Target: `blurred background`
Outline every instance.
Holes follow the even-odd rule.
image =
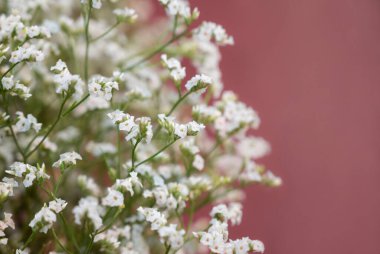
[[[353,253],[380,254],[380,44],[380,0],[233,0],[195,1],[191,4],[201,9],[201,18],[222,24],[235,38],[235,46],[222,48],[223,57],[222,67],[226,88],[235,90],[243,101],[254,107],[260,113],[263,123],[258,134],[269,140],[272,146],[272,153],[264,161],[267,166],[284,179],[284,185],[278,189],[270,189],[263,187],[253,187],[248,190],[243,225],[234,228],[234,237],[249,236],[265,241],[267,254],[318,254],[322,253],[347,254]]]

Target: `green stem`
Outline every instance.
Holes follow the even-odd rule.
[[[32,231],[32,232],[25,243],[22,247],[21,250],[24,250],[33,240],[34,239],[37,232],[38,231]]]
[[[9,73],[20,63],[22,62],[18,62],[13,64],[12,64],[8,70],[1,76],[0,81],[1,83],[2,81],[2,79]]]
[[[62,244],[57,236],[55,231],[53,227],[52,230],[52,231],[54,238],[59,246],[67,253],[70,254],[73,253],[66,249],[63,244]]]
[[[90,41],[92,43],[102,38],[108,34],[121,23],[118,20],[115,24],[110,27],[104,32],[100,35],[94,38]]]
[[[85,251],[85,254],[89,254],[92,248],[96,234],[94,233],[92,234],[91,235],[90,242],[87,247]]]
[[[76,108],[90,97],[90,94],[86,94],[80,101],[75,103],[71,106],[70,107],[69,109],[64,112],[62,116],[64,117],[68,115],[71,112],[76,109]]]
[[[188,97],[188,96],[193,92],[189,91],[186,93],[177,100],[176,103],[175,103],[167,114],[167,116],[170,116],[182,101]]]
[[[224,140],[225,139],[217,138],[217,140],[214,144],[212,148],[205,154],[204,159],[210,158],[209,157],[219,146],[223,144]]]
[[[62,116],[64,106],[66,103],[69,97],[67,94],[64,99],[60,107],[58,115],[55,121],[48,130],[47,132],[38,144],[29,152],[25,151],[26,155],[24,160],[26,161],[39,147],[45,140],[53,130],[60,120]],[[30,146],[28,143],[28,147]]]
[[[118,158],[117,177],[120,178],[121,176],[121,147],[120,132],[119,125],[117,125],[117,160]]]
[[[132,165],[132,171],[135,167],[135,165],[136,157],[135,159],[136,155],[135,157],[137,147],[138,145],[141,141],[141,139],[139,139],[139,141],[138,139],[134,145],[133,145],[131,157]]]
[[[7,121],[6,124],[10,130],[11,134],[11,136],[17,148],[17,149],[22,156],[25,161],[25,154],[18,141],[15,133],[13,129],[12,125],[10,121]],[[5,113],[8,115],[10,115],[9,110],[9,104],[7,99],[5,95],[5,92],[2,92],[2,95],[5,107]]]
[[[168,245],[167,247],[166,245],[166,249],[165,254],[168,254],[170,252],[171,246],[172,245]]]
[[[148,158],[142,161],[136,165],[136,168],[145,163],[153,159],[169,147],[173,144],[174,144],[176,140],[173,140],[173,141],[169,143],[162,148],[157,152]]]
[[[188,92],[183,95],[184,96],[179,96],[178,100],[175,103],[166,115],[166,116],[170,116],[179,105],[182,101],[192,93],[192,91],[188,91]],[[161,126],[158,127],[154,130],[154,134],[152,138],[152,139],[156,138],[156,137],[161,129]]]

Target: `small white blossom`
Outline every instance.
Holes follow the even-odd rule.
[[[30,221],[29,225],[33,230],[37,230],[40,232],[47,233],[47,232],[53,225],[53,224],[56,220],[56,215],[52,210],[47,207],[44,206],[35,216],[31,222]]]
[[[17,117],[17,121],[15,126],[17,132],[26,132],[30,130],[32,128],[37,132],[39,132],[42,126],[42,124],[37,122],[37,120],[33,115],[29,114],[25,117],[23,112],[17,111],[16,113]]]
[[[108,193],[106,197],[102,199],[102,205],[106,206],[115,207],[119,207],[124,205],[124,197],[122,193],[116,190],[111,189],[113,188],[108,188]]]
[[[67,206],[67,202],[66,201],[59,198],[58,198],[54,200],[49,202],[48,206],[50,210],[54,211],[55,213],[59,213]]]
[[[14,77],[12,76],[8,77],[4,77],[2,80],[2,86],[5,90],[9,91],[10,95],[14,96],[18,96],[23,99],[25,100],[31,97],[30,90],[30,88],[18,82],[20,81],[16,80],[18,81],[14,81]]]
[[[167,222],[167,220],[164,215],[154,208],[148,208],[140,207],[136,210],[145,217],[147,221],[151,223],[151,229],[154,230],[158,230],[164,226]]]
[[[213,81],[212,80],[210,77],[203,74],[199,75],[197,75],[190,79],[185,85],[185,86],[188,91],[201,93],[205,92],[206,88],[210,85],[211,85]]]
[[[21,46],[16,50],[11,53],[11,57],[9,61],[14,64],[24,61],[33,62],[39,62],[43,60],[44,59],[44,55],[42,52],[42,51],[36,49],[34,45],[30,45],[32,46]]]
[[[116,15],[117,20],[120,22],[126,22],[131,23],[135,22],[138,16],[135,10],[130,8],[126,8],[122,9],[116,9],[112,12]]]
[[[19,162],[16,162],[11,165],[10,166],[10,170],[6,170],[5,172],[16,177],[24,178],[23,183],[23,184],[26,188],[31,186],[35,181],[35,180],[40,181],[51,178],[50,177],[50,176],[45,173],[45,167],[44,165],[36,167],[32,166],[31,165]]]
[[[186,75],[185,67],[182,67],[180,62],[177,59],[173,58],[168,58],[166,54],[162,54],[164,55],[161,55],[161,61],[162,61],[164,66],[169,70],[171,78],[175,81],[179,81],[183,80]]]
[[[225,45],[233,45],[234,41],[233,37],[228,35],[225,30],[222,26],[212,22],[204,22],[194,31],[194,35],[195,39],[202,41],[208,41],[215,40],[216,44],[224,46]]]
[[[198,170],[202,170],[204,167],[204,159],[198,154],[194,156],[194,159],[192,163],[192,166]]]
[[[95,183],[94,179],[89,177],[85,175],[79,175],[77,179],[78,179],[78,183],[82,190],[86,191],[92,194],[93,195],[97,196],[100,194],[100,190],[99,186]]]
[[[95,230],[99,229],[103,224],[101,216],[104,212],[103,208],[99,206],[98,199],[94,197],[88,196],[90,197],[83,198],[80,200],[78,206],[74,207],[73,211],[75,222],[76,224],[81,225],[82,221],[86,218],[89,219],[93,226]]]
[[[67,65],[63,61],[59,59],[56,64],[56,65],[51,67],[51,71],[55,74],[53,78],[55,83],[59,85],[57,86],[56,90],[56,93],[61,94],[64,92],[70,95],[73,95],[74,99],[78,100],[82,97],[83,93],[83,88],[84,84],[79,75],[72,75],[68,69]]]
[[[60,155],[60,159],[57,161],[53,163],[53,167],[60,168],[62,167],[65,168],[69,167],[73,165],[76,165],[77,160],[82,160],[82,157],[77,153],[73,151],[71,152],[67,152]]]
[[[87,4],[88,2],[92,3],[92,8],[99,9],[101,8],[102,4],[101,0],[81,0],[82,5],[83,4]]]
[[[101,76],[97,76],[93,78],[89,81],[88,88],[91,96],[104,98],[105,100],[110,101],[112,97],[112,90],[119,90],[119,87],[117,82],[113,81],[110,79]]]

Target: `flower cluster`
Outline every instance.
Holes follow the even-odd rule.
[[[66,206],[67,202],[61,199],[55,199],[57,200],[50,201],[47,207],[45,204],[44,206],[40,211],[36,213],[33,219],[29,224],[29,226],[34,230],[32,231],[37,231],[42,232],[46,234],[49,229],[53,226],[54,222],[56,222],[57,218],[56,214],[60,213]]]
[[[220,47],[234,44],[233,38],[221,25],[211,22],[204,22],[194,29],[194,23],[200,16],[200,11],[186,0],[112,1],[92,0],[16,0],[0,6],[0,162],[1,173],[0,178],[0,253],[28,254],[33,253],[126,253],[137,254],[160,253],[223,253],[240,254],[265,251],[263,242],[245,237],[236,240],[229,232],[229,227],[243,223],[242,201],[245,196],[244,189],[253,183],[273,188],[282,184],[281,179],[259,162],[271,150],[268,142],[254,133],[260,125],[259,114],[230,91],[224,91],[220,66],[221,56]],[[157,22],[152,7],[162,8],[166,13],[165,22]],[[206,209],[211,209],[209,222],[202,213]]]

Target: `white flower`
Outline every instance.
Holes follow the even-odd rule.
[[[177,59],[173,58],[168,58],[166,54],[164,54],[160,56],[164,66],[170,71],[170,75],[173,80],[175,81],[179,81],[183,80],[186,74],[185,67],[182,67],[181,64]]]
[[[198,170],[202,170],[204,167],[204,160],[198,153],[197,156],[196,154],[192,163],[192,166]]]
[[[87,191],[96,196],[97,196],[100,194],[100,190],[99,186],[95,183],[94,179],[89,177],[85,175],[79,175],[77,179],[78,179],[78,183],[83,190]]]
[[[42,61],[44,58],[44,56],[42,52],[36,49],[34,45],[30,45],[32,46],[21,46],[16,50],[12,52],[11,57],[9,61],[14,64],[24,61],[37,62]]]
[[[58,198],[54,200],[49,202],[48,206],[49,208],[50,209],[56,213],[60,213],[67,205],[67,202],[66,201],[59,198]]]
[[[89,83],[88,86],[89,92],[91,96],[104,98],[105,100],[110,101],[112,97],[112,90],[117,89],[115,90],[119,90],[119,87],[117,82],[111,80],[111,79],[100,76],[95,76],[97,77],[92,78]]]
[[[18,96],[23,99],[25,100],[31,97],[30,90],[30,88],[18,82],[20,81],[16,80],[18,81],[14,81],[14,77],[12,76],[8,77],[4,77],[2,80],[2,86],[5,90],[9,91],[9,94],[13,96]]]
[[[187,82],[185,85],[185,86],[188,91],[201,93],[205,92],[206,88],[210,85],[211,85],[213,81],[212,80],[210,77],[203,74],[199,75],[196,75],[188,81]]]
[[[237,152],[242,156],[245,158],[250,159],[254,159],[254,160],[262,157],[266,155],[270,152],[270,146],[268,142],[262,138],[258,137],[252,137],[254,136],[250,137],[245,137],[241,140],[240,141],[237,146]]]
[[[177,249],[183,246],[184,241],[183,237],[185,233],[185,230],[178,230],[176,229],[177,225],[175,224],[170,224],[170,225],[162,227],[158,230],[158,232],[162,242],[168,241],[168,242],[173,249]]]
[[[205,128],[206,127],[202,124],[200,124],[194,121],[192,121],[186,124],[187,131],[187,135],[190,136],[194,136],[198,134],[201,130]]]
[[[148,117],[142,117],[136,119],[136,124],[137,122],[139,128],[138,132],[139,132],[138,138],[145,141],[146,143],[150,143],[151,140],[153,136],[153,132],[152,128],[151,119]]]
[[[93,226],[95,230],[99,229],[103,224],[101,216],[104,212],[103,208],[99,206],[98,199],[94,197],[89,196],[84,198],[80,199],[78,206],[74,207],[73,211],[75,222],[76,224],[81,225],[81,221],[85,218],[89,219]]]
[[[73,151],[71,152],[67,152],[60,155],[60,159],[57,161],[53,163],[53,167],[59,168],[61,167],[65,168],[69,167],[73,165],[76,165],[76,161],[78,160],[82,160],[82,157],[77,153]]]
[[[15,229],[15,225],[13,220],[12,219],[12,214],[4,212],[4,219],[2,220],[0,220],[0,244],[5,245],[8,243],[8,239],[5,235],[5,230],[10,227],[10,228]]]
[[[23,113],[24,112],[17,111],[16,113],[17,117],[17,121],[15,126],[17,132],[26,132],[30,130],[32,128],[37,132],[39,132],[42,126],[42,124],[37,122],[37,120],[33,115],[29,114],[25,117]]]
[[[174,136],[175,134],[176,138],[181,139],[187,136],[187,126],[185,124],[181,124],[175,123],[174,128]]]
[[[79,75],[72,75],[68,69],[66,63],[59,59],[56,64],[56,65],[51,67],[51,71],[55,73],[53,77],[54,81],[58,85],[56,89],[56,93],[61,94],[64,92],[70,95],[73,95],[74,99],[78,100],[82,97],[83,93],[83,88],[84,84]]]
[[[16,50],[11,53],[11,57],[9,61],[14,64],[24,61],[35,62],[39,62],[43,60],[44,59],[44,55],[42,52],[42,51],[36,49],[34,45],[30,45],[32,46],[21,46]]]
[[[184,0],[158,0],[160,1],[160,3],[164,5],[169,16],[175,17],[176,16],[182,17],[189,22],[193,21],[199,17],[199,12],[197,8],[195,8],[192,12],[190,8],[188,1]]]
[[[30,187],[33,183],[36,180],[40,181],[41,180],[48,179],[51,177],[45,173],[45,167],[44,165],[36,167],[32,166],[31,165],[19,162],[16,162],[11,165],[10,166],[10,170],[6,170],[5,172],[16,177],[20,177],[20,178],[24,177],[23,183],[25,187]]]
[[[214,126],[217,131],[219,136],[224,137],[228,135],[237,131],[242,130],[249,127],[256,129],[260,126],[260,119],[257,113],[251,108],[241,102],[237,101],[236,95],[230,92],[224,92],[222,98],[222,100],[216,103],[218,107],[221,111],[222,115],[215,120]]]
[[[211,211],[210,214],[210,216],[218,219],[225,222],[226,221],[229,219],[229,211],[226,205],[224,204],[219,204],[221,205],[214,206]]]
[[[99,9],[101,8],[102,4],[101,0],[81,0],[82,5],[83,4],[86,4],[90,1],[92,4],[92,8]]]
[[[215,23],[211,22],[203,22],[194,32],[194,37],[196,40],[205,41],[209,41],[214,40],[217,44],[222,46],[227,45],[233,45],[234,41],[233,37],[228,35],[223,27]]]
[[[29,254],[30,253],[28,249],[20,250],[22,249],[17,249],[16,252],[16,254]]]
[[[221,112],[216,108],[212,106],[200,105],[195,105],[192,109],[192,114],[193,118],[197,121],[205,124],[212,123],[219,117],[221,116]]]
[[[259,240],[252,240],[250,241],[250,245],[251,245],[254,252],[257,252],[264,253],[265,249],[263,242],[262,242]]]
[[[228,205],[229,213],[229,220],[230,220],[232,225],[237,225],[241,223],[242,217],[242,208],[243,208],[241,204],[239,203],[232,203]]]
[[[137,172],[131,172],[129,177],[125,179],[116,179],[116,183],[111,187],[122,192],[128,191],[132,197],[134,194],[134,187],[138,187],[141,188],[142,186],[142,184],[137,176]]]
[[[274,175],[273,172],[272,172],[268,170],[262,177],[263,177],[264,184],[265,183],[270,186],[275,186],[273,187],[280,186],[282,183],[282,179],[279,177]]]
[[[154,208],[148,208],[140,207],[136,210],[145,217],[147,221],[151,223],[151,229],[154,230],[158,230],[164,226],[167,222],[167,220],[164,215]]]
[[[135,22],[138,16],[135,10],[130,8],[126,8],[122,9],[116,9],[112,12],[116,15],[118,21],[121,22],[125,22],[131,23]]]
[[[48,229],[50,229],[53,225],[53,224],[56,220],[56,214],[51,210],[47,207],[44,206],[35,216],[31,222],[30,221],[29,225],[33,230],[37,230],[40,232],[47,233]]]
[[[24,179],[23,184],[26,188],[31,186],[33,183],[33,182],[36,178],[36,176],[34,172],[31,172],[27,174],[26,175]]]
[[[106,206],[115,207],[119,207],[124,205],[124,197],[122,193],[116,190],[111,189],[113,188],[108,188],[108,195],[104,198],[102,200],[102,205]]]

